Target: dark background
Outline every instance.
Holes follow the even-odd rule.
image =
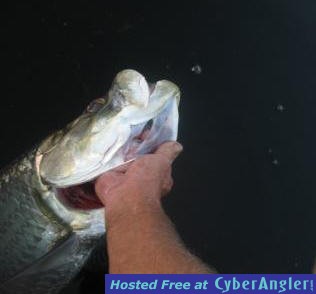
[[[133,68],[144,74],[149,80],[170,79],[179,85],[182,91],[180,114],[179,139],[185,150],[174,166],[175,188],[165,202],[166,209],[188,247],[205,261],[224,273],[307,273],[311,271],[315,252],[316,238],[314,229],[316,146],[314,126],[316,119],[316,1],[269,0],[243,1],[232,0],[188,1],[32,1],[11,1],[10,7],[2,7],[1,46],[1,69],[2,73],[0,115],[0,130],[1,166],[11,161],[53,130],[60,128],[81,113],[90,100],[105,93],[116,73],[123,68]],[[83,272],[80,276],[80,293],[102,293],[102,275]],[[197,64],[203,69],[199,75],[190,69]]]

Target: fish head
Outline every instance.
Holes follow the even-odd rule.
[[[42,181],[59,189],[64,199],[70,198],[78,203],[79,193],[87,199],[93,194],[93,180],[103,173],[135,159],[139,156],[152,152],[163,142],[177,139],[178,119],[178,108],[180,96],[179,88],[172,82],[164,80],[151,84],[147,82],[143,75],[133,70],[123,70],[117,74],[110,89],[105,97],[94,100],[89,104],[84,113],[71,123],[63,130],[57,132],[44,141],[39,148],[40,157],[39,172]],[[87,205],[87,200],[85,205],[81,205],[80,209],[94,208],[95,203]]]

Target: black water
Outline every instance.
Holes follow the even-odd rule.
[[[166,78],[176,82],[183,92],[180,113],[179,139],[185,150],[174,166],[175,188],[165,203],[166,209],[188,247],[205,261],[224,273],[310,273],[315,253],[316,237],[314,228],[316,157],[315,123],[316,117],[316,1],[273,0],[241,1],[236,0],[184,1],[33,1],[16,0],[2,10],[4,23],[1,27],[2,76],[0,118],[1,166],[9,162],[51,131],[62,127],[80,113],[91,99],[104,94],[116,72],[127,67],[138,70],[151,80]],[[102,293],[102,275],[83,272],[80,277],[81,293]],[[80,293],[73,289],[67,292]]]

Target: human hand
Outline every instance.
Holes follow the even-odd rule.
[[[152,154],[148,154],[141,157],[134,161],[105,173],[96,180],[95,189],[97,195],[103,204],[108,208],[116,205],[116,203],[122,203],[119,205],[123,205],[130,201],[159,201],[161,197],[169,192],[173,186],[173,182],[171,174],[171,167],[172,163],[182,150],[182,146],[176,142],[166,142],[159,146],[157,150]]]

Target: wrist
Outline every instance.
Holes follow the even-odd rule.
[[[148,214],[152,214],[162,210],[160,198],[160,195],[153,195],[155,194],[148,195],[142,192],[138,193],[134,193],[130,191],[120,191],[122,192],[112,196],[111,201],[108,201],[105,209],[105,213],[106,223],[107,227],[112,226],[128,219],[133,222],[141,215]]]

